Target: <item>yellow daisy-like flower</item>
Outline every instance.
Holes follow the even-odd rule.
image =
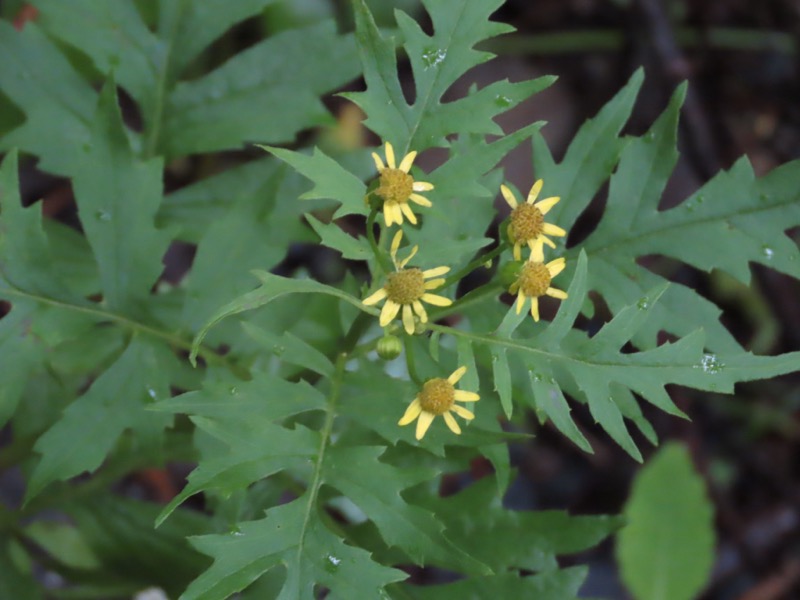
[[[414,333],[415,326],[413,313],[416,313],[422,323],[428,322],[428,316],[422,302],[437,306],[448,306],[452,304],[451,299],[428,292],[441,286],[446,280],[440,277],[448,272],[451,268],[444,266],[423,270],[416,268],[405,269],[406,264],[411,260],[418,250],[418,246],[413,247],[408,257],[398,262],[397,253],[402,237],[402,231],[397,231],[391,245],[391,255],[396,271],[387,275],[385,286],[362,301],[366,305],[373,305],[385,299],[379,321],[381,326],[385,327],[395,318],[402,307],[402,321],[406,332],[410,335]]]
[[[521,248],[525,243],[533,251],[536,245],[546,244],[555,249],[555,243],[546,236],[550,235],[562,237],[566,235],[566,231],[562,228],[544,221],[544,217],[551,208],[560,201],[560,197],[549,197],[536,202],[538,196],[543,185],[543,180],[539,179],[534,183],[529,192],[525,203],[519,204],[512,191],[506,185],[501,185],[501,192],[506,201],[512,209],[508,231],[509,238],[514,244],[513,253],[515,260],[521,260]]]
[[[385,146],[386,165],[377,153],[373,152],[372,156],[379,174],[379,185],[374,193],[383,199],[383,211],[386,225],[390,227],[393,223],[402,224],[404,215],[412,224],[417,225],[417,218],[409,205],[409,201],[428,208],[433,204],[426,198],[417,193],[435,189],[431,183],[416,180],[408,173],[418,152],[414,151],[407,153],[398,166],[396,165],[394,150],[390,143],[386,141]]]
[[[479,400],[479,394],[455,389],[455,385],[467,371],[467,366],[461,366],[446,379],[442,378],[436,378],[426,381],[419,393],[408,407],[398,425],[405,426],[417,419],[417,423],[415,436],[417,440],[422,439],[436,416],[442,415],[449,429],[456,434],[462,433],[460,427],[451,413],[455,413],[468,421],[474,419],[474,414],[454,402],[474,402]]]
[[[510,294],[517,294],[516,313],[520,314],[527,297],[532,301],[530,310],[534,321],[539,322],[539,312],[538,297],[545,295],[564,300],[568,297],[565,291],[550,286],[551,280],[565,268],[565,259],[561,257],[544,264],[542,246],[538,245],[532,252],[530,259],[523,264],[517,279],[509,288]]]

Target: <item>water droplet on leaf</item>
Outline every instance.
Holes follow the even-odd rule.
[[[695,368],[701,368],[705,373],[716,374],[722,371],[725,365],[720,361],[716,355],[712,354],[704,354],[699,365],[695,365]]]
[[[94,215],[97,220],[101,222],[111,222],[111,212],[104,210],[97,210]]]
[[[763,246],[762,247],[762,253],[765,258],[769,260],[773,259],[774,254],[774,250],[770,247],[765,245]]]
[[[648,309],[649,307],[649,299],[646,297],[641,297],[637,303],[637,305],[638,309],[643,310]]]
[[[501,107],[507,107],[511,105],[513,101],[509,98],[503,95],[497,95],[495,98],[495,104]]]
[[[438,66],[446,57],[446,50],[431,47],[424,50],[422,54],[422,59],[426,69]]]
[[[337,571],[339,566],[342,560],[330,554],[326,556],[326,560],[325,567],[328,572],[333,573]]]

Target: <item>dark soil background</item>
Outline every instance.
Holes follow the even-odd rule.
[[[676,205],[719,170],[729,168],[740,155],[747,154],[759,175],[800,156],[800,0],[509,0],[494,17],[515,26],[518,32],[485,45],[500,57],[476,70],[458,88],[503,78],[517,80],[553,73],[560,78],[554,86],[500,119],[507,131],[541,118],[550,122],[544,131],[556,156],[560,157],[580,124],[599,110],[642,65],[647,79],[626,132],[641,134],[664,108],[674,88],[685,79],[691,83],[683,111],[680,141],[681,160],[664,198],[664,206]],[[800,378],[796,375],[738,386],[736,396],[719,396],[674,387],[670,391],[674,401],[693,419],[690,423],[642,406],[662,440],[679,439],[689,447],[715,504],[718,542],[715,570],[702,600],[761,600],[800,599]],[[530,443],[512,447],[512,460],[519,473],[505,502],[516,509],[567,509],[576,514],[621,513],[638,465],[598,429],[580,405],[573,412],[596,454],[587,456],[552,428],[529,421],[537,437]],[[724,308],[724,322],[747,348],[766,355],[800,349],[800,282],[754,264],[752,288],[745,288],[720,272],[710,275],[661,257],[652,257],[646,266],[694,288]],[[295,3],[239,25],[214,45],[207,60],[214,65],[275,29],[322,14],[334,14],[344,30],[352,27],[346,0]],[[628,599],[621,585],[610,540],[590,553],[565,559],[562,564],[591,564],[590,577],[582,592],[588,598]],[[24,164],[23,183],[27,202],[44,197],[46,214],[70,222],[76,211],[67,182],[36,171],[34,162]],[[166,182],[169,191],[254,155],[244,152],[198,157],[170,165]],[[330,253],[311,245],[290,249],[285,270],[304,265],[321,279],[334,279],[343,268]],[[151,498],[164,498],[183,485],[178,475],[171,481],[157,473],[143,475],[129,484]],[[522,145],[505,164],[507,178],[525,189],[532,180],[530,147]],[[569,245],[585,237],[603,208],[600,197],[570,234]],[[372,2],[386,27],[391,25],[389,5],[399,6],[425,21],[416,1]],[[191,262],[192,248],[177,246],[169,256],[168,273],[184,273]],[[35,20],[35,12],[20,2],[0,2],[2,16]],[[343,124],[354,117],[341,99],[330,97],[329,106]],[[137,125],[136,107],[123,103],[129,124]],[[641,436],[637,441],[647,457],[656,451]],[[378,140],[356,135],[370,145]],[[400,66],[410,82],[407,64]],[[788,231],[797,241],[800,230]]]

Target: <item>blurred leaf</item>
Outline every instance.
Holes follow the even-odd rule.
[[[152,453],[157,452],[161,431],[170,424],[172,418],[144,410],[145,405],[157,398],[170,397],[168,376],[174,358],[164,346],[136,336],[116,362],[96,379],[87,392],[67,407],[61,419],[38,439],[34,449],[42,456],[30,479],[26,493],[26,502],[37,495],[51,482],[66,480],[85,471],[93,472],[99,467],[123,432],[130,429],[136,433],[139,442]]]
[[[481,577],[473,577],[453,583],[441,585],[415,586],[404,584],[396,584],[390,587],[390,596],[400,599],[427,600],[462,600],[468,598],[523,598],[539,600],[577,600],[578,591],[586,577],[586,567],[574,567],[568,569],[551,571],[536,575],[524,576],[514,573],[505,573]],[[403,592],[395,595],[391,593],[393,589]]]
[[[359,74],[353,37],[337,35],[332,21],[309,27],[279,33],[238,54],[223,65],[200,79],[178,84],[167,103],[163,136],[164,152],[169,157],[241,147],[246,142],[278,143],[291,141],[298,131],[330,120],[330,115],[318,97],[343,85]]]
[[[636,478],[625,512],[628,523],[618,536],[617,555],[625,583],[638,600],[690,600],[696,597],[708,580],[714,559],[713,513],[702,478],[696,473],[687,449],[678,443],[667,444],[649,461]]]
[[[89,570],[98,568],[100,563],[78,530],[74,525],[60,522],[48,521],[34,521],[24,529],[24,533],[26,537],[61,563],[69,567]]]
[[[73,182],[80,220],[99,266],[105,301],[111,310],[135,315],[143,312],[142,307],[150,293],[150,289],[163,270],[162,258],[168,246],[170,235],[166,232],[156,230],[153,221],[162,196],[162,162],[158,159],[142,163],[134,157],[124,130],[113,81],[108,81],[103,89],[95,116],[90,147],[82,154]]]
[[[15,59],[0,61],[0,88],[26,115],[26,122],[0,140],[0,151],[16,147],[41,157],[39,168],[53,173],[66,174],[73,173],[81,156],[79,152],[89,141],[93,109],[97,102],[97,95],[88,83],[84,81],[55,45],[41,31],[34,23],[28,22],[20,33],[8,22],[0,20],[0,55]]]
[[[37,600],[43,598],[40,589],[32,573],[22,571],[15,562],[10,546],[11,542],[9,537],[0,537],[0,572],[2,576],[0,580],[0,598],[5,598],[17,600]]]

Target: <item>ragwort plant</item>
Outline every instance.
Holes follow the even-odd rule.
[[[643,459],[629,428],[658,442],[639,405],[643,401],[683,418],[664,387],[669,384],[732,393],[736,382],[767,378],[799,369],[800,352],[772,357],[748,354],[719,321],[720,309],[693,290],[640,266],[637,257],[659,253],[705,271],[719,269],[748,284],[752,261],[800,278],[800,252],[784,231],[800,222],[800,171],[794,162],[757,179],[745,157],[676,207],[660,211],[659,199],[676,161],[676,129],[686,87],[679,87],[661,116],[643,136],[620,136],[643,80],[641,71],[580,130],[560,163],[553,160],[535,122],[506,135],[493,119],[555,82],[553,77],[518,82],[498,81],[446,103],[441,97],[466,71],[492,57],[474,46],[511,29],[489,19],[501,0],[425,0],[433,34],[400,11],[392,35],[379,30],[363,0],[354,0],[355,35],[337,35],[330,21],[286,30],[201,73],[203,50],[233,24],[262,11],[271,0],[147,3],[38,0],[39,18],[19,31],[0,21],[0,46],[13,60],[0,61],[1,100],[20,115],[0,141],[7,154],[0,170],[0,296],[8,313],[0,321],[0,416],[15,440],[0,455],[3,465],[19,464],[27,482],[23,505],[2,510],[0,597],[40,598],[32,563],[53,572],[77,595],[123,597],[151,585],[184,599],[207,598],[337,598],[574,598],[586,575],[586,567],[559,568],[555,557],[591,547],[622,525],[618,518],[507,510],[500,501],[512,477],[507,443],[525,437],[509,426],[530,410],[588,453],[593,450],[569,412],[575,403],[585,404],[598,425],[635,460]],[[381,147],[348,153],[286,149],[298,132],[328,121],[319,98],[361,74],[367,89],[343,95],[362,110]],[[72,180],[80,228],[43,218],[39,205],[21,205],[16,148],[39,159],[39,168]],[[114,494],[120,477],[169,461],[196,461],[185,488],[164,509]],[[367,281],[348,273],[338,286],[273,273],[292,242],[312,240],[339,252]],[[239,148],[258,141],[269,154],[163,195],[164,166],[189,155]],[[532,142],[535,178],[523,200],[497,166],[510,150]],[[477,455],[489,459],[495,473],[446,498],[437,494],[440,474],[462,470]],[[609,197],[602,218],[586,240],[568,249],[566,234],[606,181]],[[178,285],[160,279],[164,254],[173,240],[197,245],[192,268]],[[574,325],[579,315],[592,313],[589,290],[604,298],[614,317],[592,336]],[[408,567],[436,566],[457,574],[457,581],[429,588],[408,583]],[[122,122],[116,86],[128,93],[142,111],[143,131],[133,131]],[[396,52],[399,39],[413,71],[413,102],[407,101],[398,78]],[[436,147],[447,159],[428,173],[415,164],[417,155]],[[346,234],[336,221],[351,214],[367,220],[363,236]],[[459,294],[459,283],[476,270],[487,283]],[[496,226],[498,193],[512,209]],[[181,506],[201,493],[205,512]],[[99,94],[89,80],[105,80]]]

